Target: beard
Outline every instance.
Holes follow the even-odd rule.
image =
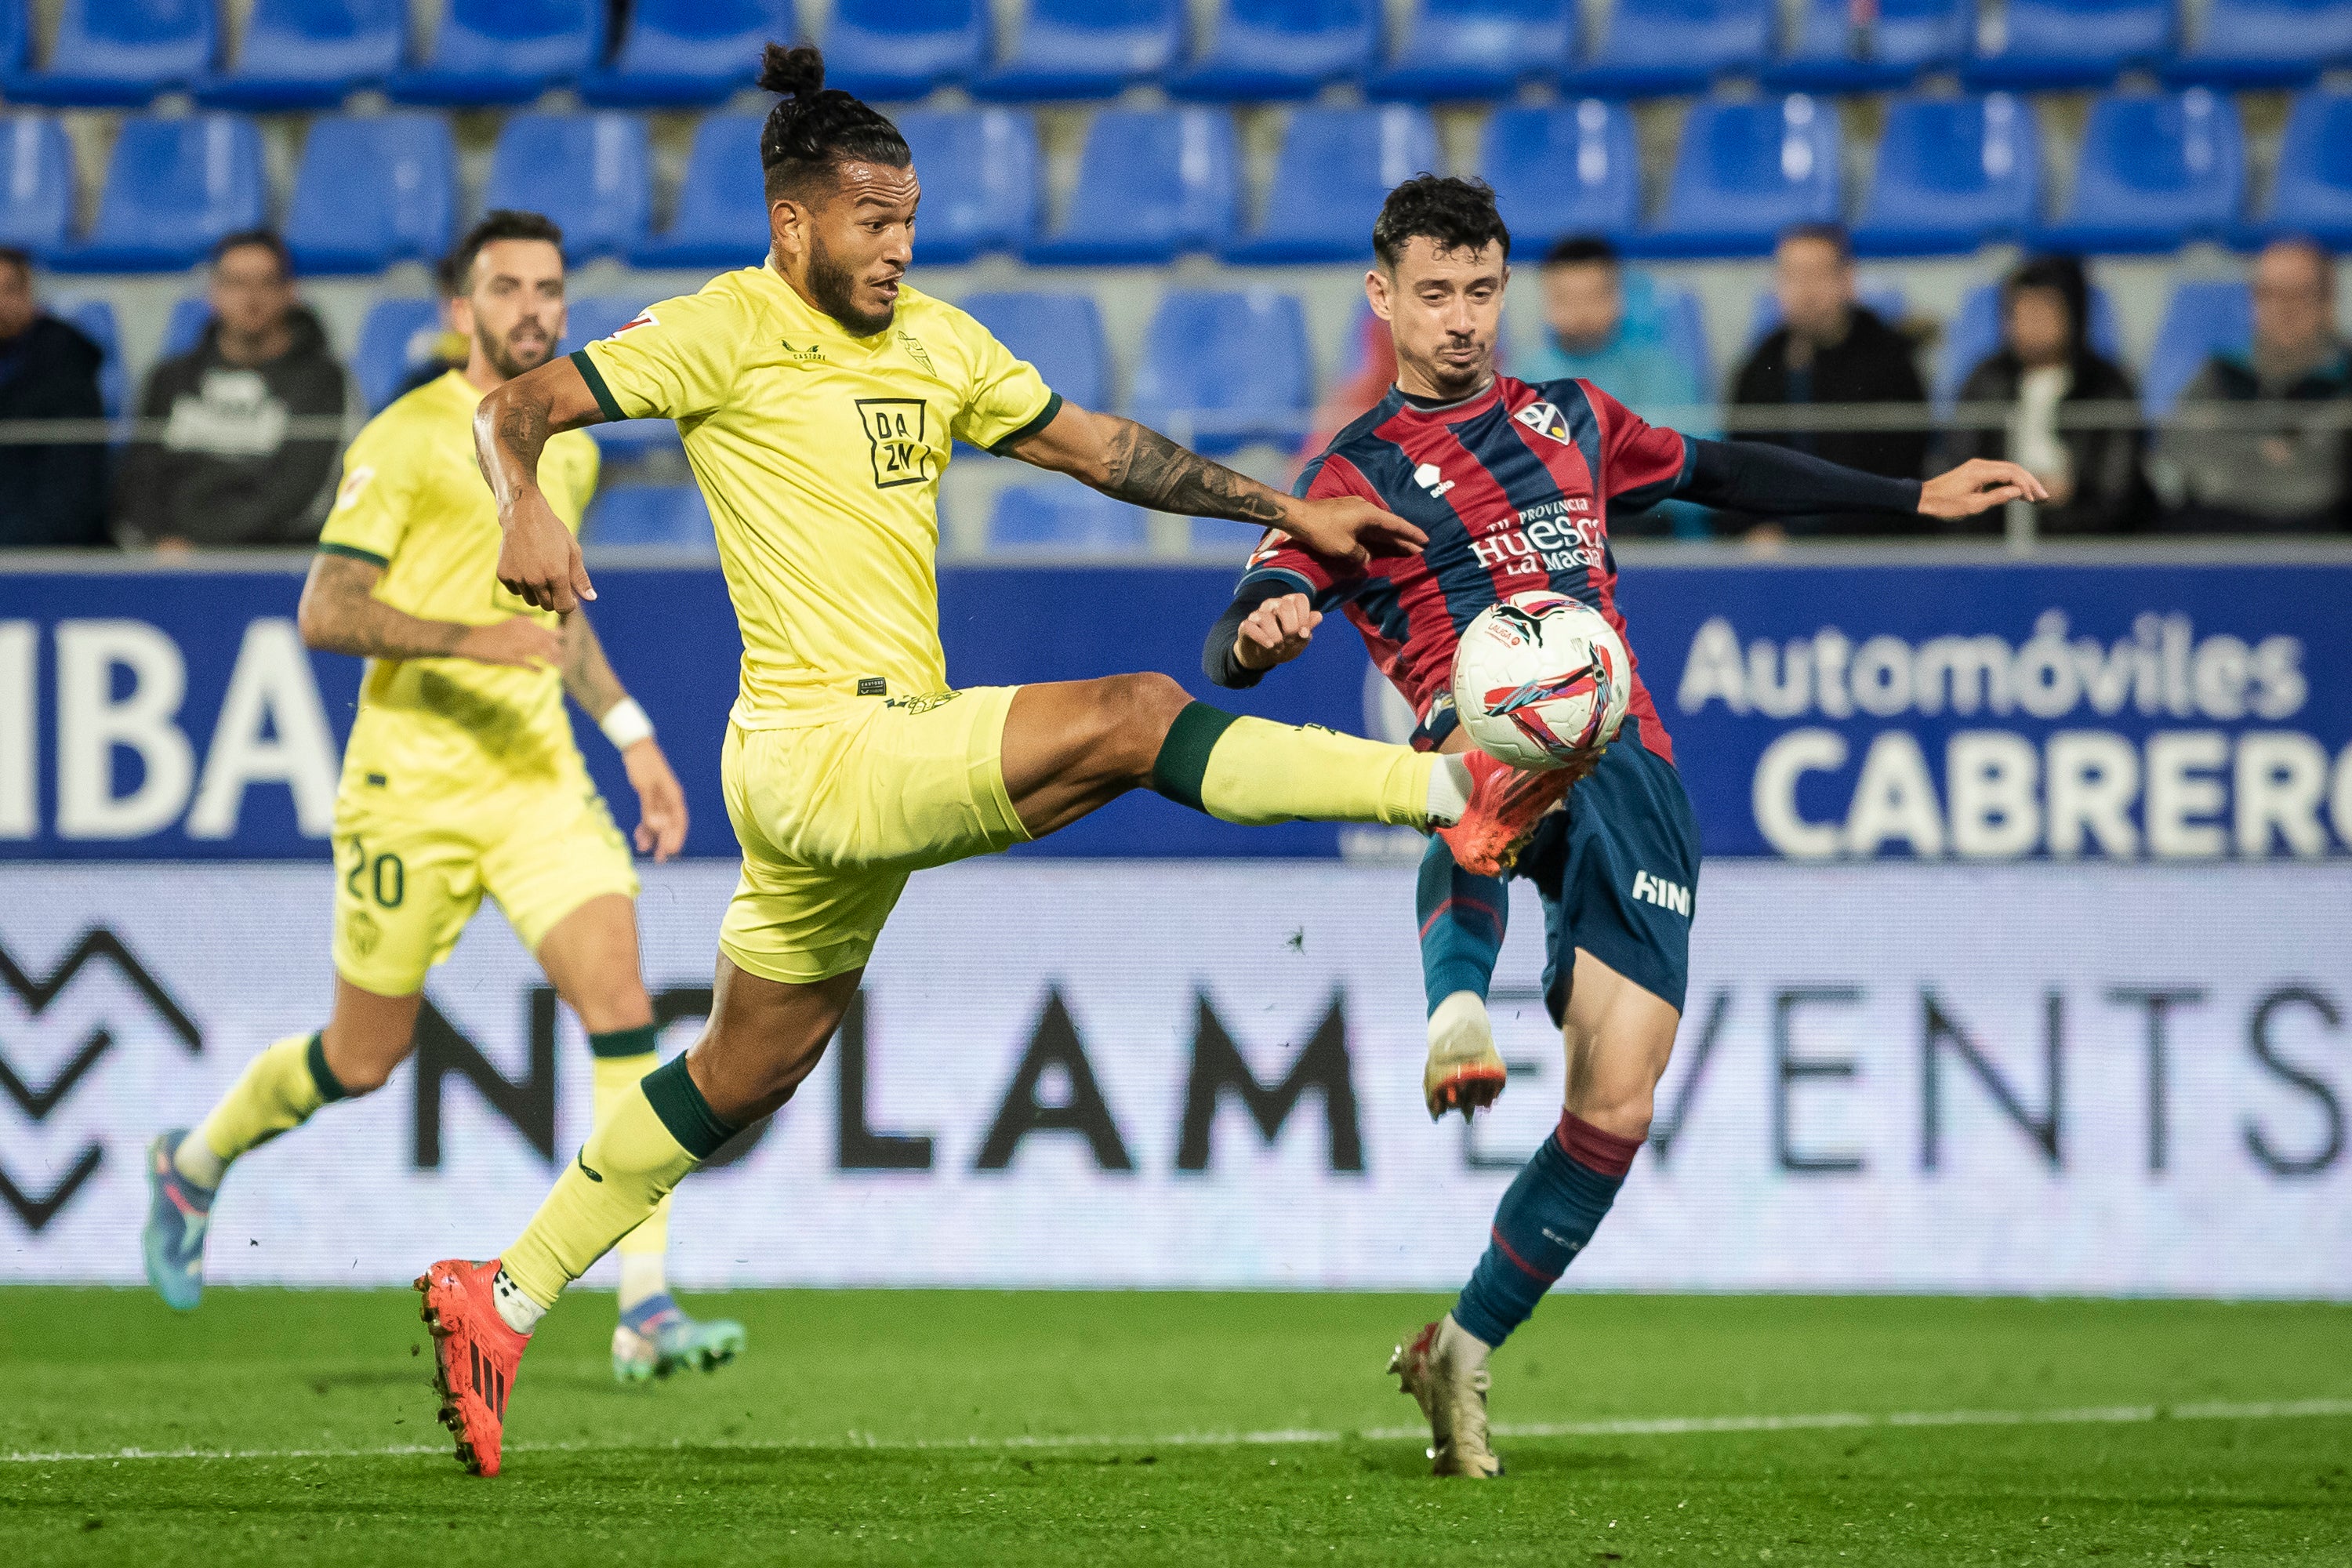
[[[854,303],[856,280],[850,269],[839,264],[820,240],[813,242],[807,277],[809,291],[816,306],[856,337],[869,337],[887,330],[895,318],[895,301],[877,313],[859,310]]]
[[[502,379],[512,380],[547,362],[554,347],[553,340],[543,336],[534,344],[518,348],[514,344],[514,332],[503,341],[493,338],[488,331],[478,326],[476,338],[487,360]]]

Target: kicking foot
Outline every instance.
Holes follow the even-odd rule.
[[[439,1418],[456,1436],[456,1457],[467,1470],[485,1477],[496,1477],[500,1468],[503,1417],[512,1382],[530,1337],[511,1329],[499,1312],[493,1283],[501,1267],[496,1258],[481,1264],[451,1258],[436,1263],[413,1283],[423,1298],[419,1315],[434,1334],[436,1363],[434,1386],[441,1400]]]
[[[1506,1087],[1507,1069],[1495,1047],[1487,1011],[1482,999],[1471,991],[1460,991],[1444,997],[1429,1019],[1429,1047],[1424,1074],[1424,1100],[1433,1121],[1456,1109],[1467,1121],[1475,1110],[1491,1106]]]
[[[173,1130],[152,1140],[147,1152],[151,1202],[142,1237],[145,1273],[152,1286],[170,1307],[182,1312],[194,1310],[200,1302],[203,1289],[203,1248],[214,1192],[190,1182],[176,1170],[173,1158],[180,1141],[189,1135],[185,1130]]]
[[[1457,824],[1437,829],[1460,867],[1478,876],[1500,876],[1513,865],[1546,813],[1563,800],[1578,772],[1573,769],[1534,771],[1517,769],[1477,750],[1464,753],[1472,776],[1472,791],[1468,807]]]
[[[1487,1479],[1502,1475],[1503,1464],[1487,1446],[1486,1400],[1489,1380],[1484,1347],[1455,1323],[1451,1314],[1424,1327],[1410,1342],[1398,1346],[1387,1370],[1400,1375],[1402,1390],[1415,1398],[1431,1427],[1433,1475]]]
[[[689,1318],[666,1291],[637,1304],[623,1316],[612,1341],[613,1367],[616,1382],[630,1384],[667,1377],[678,1370],[711,1371],[742,1354],[747,1339],[741,1324],[723,1320],[702,1321]]]

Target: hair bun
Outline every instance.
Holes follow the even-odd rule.
[[[824,89],[824,65],[821,49],[809,46],[789,47],[771,42],[765,46],[758,84],[761,89],[791,98],[810,99]]]

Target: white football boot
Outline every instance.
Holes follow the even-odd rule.
[[[1429,1452],[1433,1475],[1489,1479],[1503,1474],[1503,1463],[1488,1447],[1486,1410],[1488,1347],[1459,1327],[1451,1314],[1424,1327],[1411,1342],[1398,1346],[1387,1369],[1401,1377],[1402,1391],[1413,1396],[1430,1424],[1433,1442]]]
[[[1444,998],[1428,1020],[1429,1047],[1424,1073],[1424,1101],[1434,1121],[1449,1110],[1459,1110],[1466,1121],[1476,1109],[1491,1106],[1506,1087],[1507,1068],[1495,1047],[1489,1016],[1483,999],[1471,991],[1457,991]]]

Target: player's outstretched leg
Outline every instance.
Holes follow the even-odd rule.
[[[1424,1074],[1424,1101],[1433,1120],[1457,1108],[1467,1120],[1475,1110],[1491,1105],[1503,1090],[1507,1072],[1495,1047],[1486,1001],[1507,922],[1508,889],[1503,879],[1474,875],[1459,867],[1444,839],[1433,837],[1424,852],[1418,878],[1416,909],[1428,1010],[1429,1047]]]
[[[1481,751],[1463,752],[1473,783],[1471,805],[1456,823],[1437,825],[1437,830],[1461,868],[1479,877],[1498,877],[1513,866],[1543,816],[1562,802],[1578,773],[1566,769],[1537,771],[1520,770]]]

